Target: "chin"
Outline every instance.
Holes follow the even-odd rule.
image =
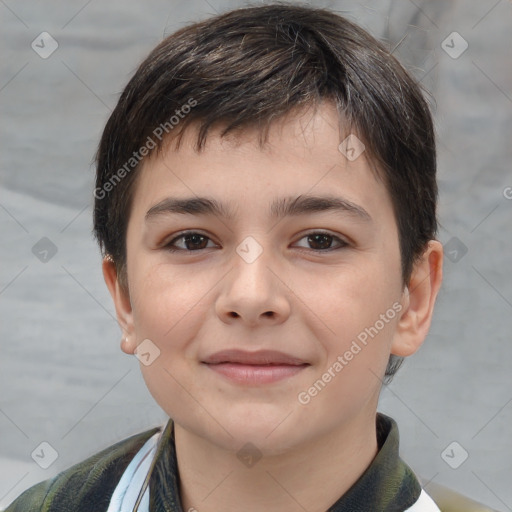
[[[218,407],[212,407],[211,412],[215,411],[214,419],[204,411],[198,416],[190,417],[174,416],[175,422],[187,431],[204,439],[224,449],[237,453],[241,448],[249,443],[258,448],[263,454],[268,456],[281,454],[299,443],[297,437],[303,430],[298,428],[299,421],[297,415],[291,407],[286,407],[281,404],[260,404],[246,403],[244,404],[232,404],[225,409]]]
[[[249,453],[253,452],[260,456],[268,457],[279,456],[292,450],[301,444],[301,440],[295,427],[295,432],[285,429],[278,433],[277,430],[270,435],[271,430],[258,428],[255,424],[248,426],[244,424],[234,425],[231,431],[233,437],[226,439],[226,435],[219,439],[212,436],[209,441],[226,450],[230,451],[239,456],[248,451]]]

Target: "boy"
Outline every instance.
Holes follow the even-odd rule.
[[[154,429],[121,442],[24,493],[6,510],[13,511],[281,511],[439,511],[398,454],[398,431],[394,420],[376,412],[382,381],[391,378],[403,358],[416,352],[426,337],[442,277],[442,245],[435,240],[437,195],[435,145],[431,114],[418,86],[382,45],[357,26],[327,10],[287,5],[269,5],[236,10],[182,29],[164,40],[145,60],[127,86],[107,124],[97,154],[94,230],[104,255],[103,270],[123,335],[122,350],[138,357],[149,390],[171,419],[164,429]]]

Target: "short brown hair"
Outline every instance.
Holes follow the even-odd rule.
[[[161,149],[163,142],[176,134],[178,141],[187,126],[194,121],[198,128],[197,149],[203,148],[209,129],[222,123],[222,135],[244,128],[258,128],[264,142],[271,122],[297,108],[317,105],[324,100],[335,102],[345,127],[351,128],[365,144],[366,153],[384,181],[392,201],[399,235],[403,283],[408,284],[413,266],[437,231],[436,210],[437,192],[435,139],[432,118],[421,88],[383,45],[357,25],[327,9],[277,3],[238,9],[183,28],[163,40],[142,63],[124,90],[105,127],[96,156],[97,168],[94,215],[94,232],[103,253],[113,259],[122,283],[126,283],[126,233],[137,173],[141,162],[150,151]],[[401,359],[392,355],[385,375],[392,376],[400,365]]]

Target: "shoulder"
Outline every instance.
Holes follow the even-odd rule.
[[[27,490],[8,506],[5,512],[70,512],[88,512],[92,510],[99,512],[107,510],[113,492],[127,466],[146,441],[161,429],[155,428],[121,441],[62,472],[53,478],[35,485]]]

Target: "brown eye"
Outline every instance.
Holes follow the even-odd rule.
[[[203,249],[208,248],[208,242],[211,241],[208,237],[200,233],[194,232],[190,232],[186,233],[183,233],[179,236],[175,238],[165,245],[166,249],[173,252],[182,251],[195,251]],[[181,242],[178,244],[179,240]]]
[[[305,236],[300,240],[306,240],[309,249],[320,252],[325,252],[345,247],[349,244],[338,237],[337,237],[328,233],[320,232],[314,232]]]
[[[333,242],[333,237],[328,235],[321,234],[308,235],[308,243],[313,246],[311,247],[316,250],[321,249],[327,249],[331,248],[332,240]]]

